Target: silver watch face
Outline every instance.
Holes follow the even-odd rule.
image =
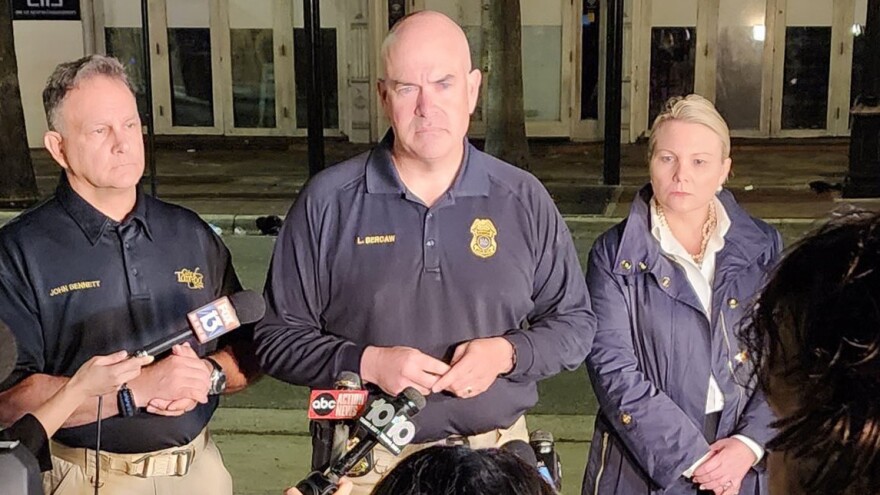
[[[215,368],[211,375],[211,386],[210,395],[219,395],[225,391],[227,378],[225,372]]]

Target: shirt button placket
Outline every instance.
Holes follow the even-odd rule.
[[[439,265],[439,256],[437,247],[438,239],[438,231],[436,218],[434,212],[428,211],[425,216],[423,232],[424,232],[423,247],[423,260],[426,271],[433,272],[438,272],[440,268]]]
[[[120,226],[117,230],[118,235],[122,244],[122,253],[124,264],[128,271],[127,281],[130,294],[140,294],[144,292],[143,288],[142,271],[138,266],[136,258],[132,252],[132,247],[134,243],[134,238],[137,234],[137,228],[132,223],[124,226]]]

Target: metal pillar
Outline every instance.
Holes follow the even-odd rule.
[[[324,106],[323,102],[322,53],[321,30],[319,0],[303,0],[305,30],[306,34],[306,48],[309,76],[307,80],[308,116],[308,146],[309,172],[310,178],[324,169],[323,114]]]
[[[623,34],[623,14],[624,0],[609,0],[607,4],[606,57],[605,93],[604,136],[603,185],[620,185],[620,174],[622,90]]]
[[[151,75],[151,63],[150,59],[151,49],[149,30],[148,0],[141,0],[142,32],[144,73],[146,100],[146,105],[145,124],[147,128],[146,156],[150,174],[150,189],[152,197],[157,197],[157,174],[155,156],[155,137],[153,111],[153,101]]]

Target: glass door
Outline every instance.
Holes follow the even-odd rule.
[[[564,0],[521,0],[523,88],[523,95],[527,135],[532,136],[567,136],[570,132],[570,122],[573,112],[571,105],[571,91],[573,58],[570,23],[562,20],[572,13],[573,2]]]
[[[222,9],[226,24],[222,41],[223,53],[229,55],[223,57],[224,87],[224,119],[226,134],[249,135],[272,135],[291,134],[294,127],[291,96],[293,81],[293,35],[284,19],[291,19],[291,1],[265,0],[223,0]]]
[[[694,92],[695,82],[697,35],[697,0],[674,0],[664,3],[662,8],[652,1],[650,40],[650,69],[647,120],[644,124],[649,128],[670,97],[686,95]]]
[[[141,118],[145,123],[146,105],[146,87],[140,0],[107,0],[95,3],[94,8],[97,19],[98,32],[96,34],[96,43],[97,51],[117,58],[125,67],[130,82],[135,90],[137,103]]]
[[[708,30],[701,19],[707,16],[703,0],[666,0],[662,4],[646,0],[633,0],[631,40],[630,49],[627,50],[627,37],[624,38],[625,64],[631,67],[631,85],[627,93],[626,67],[624,71],[624,111],[627,111],[627,95],[630,96],[629,114],[630,126],[628,138],[634,140],[650,133],[651,125],[669,98],[693,93],[698,90],[708,98],[712,96],[704,91],[706,85],[700,71],[705,68],[705,56],[702,49],[706,47]],[[626,62],[627,51],[631,53],[632,61]]]
[[[835,92],[846,93],[845,86],[834,91],[833,85],[841,86],[840,78],[832,76],[837,72],[843,72],[845,47],[843,37],[847,28],[840,15],[845,2],[837,0],[777,0],[777,29],[775,36],[774,82],[771,130],[773,136],[784,137],[796,137],[819,136],[833,134],[838,126],[837,121],[846,116],[845,104]]]
[[[221,65],[221,23],[220,0],[157,0],[150,3],[151,56],[155,114],[157,132],[165,134],[223,134],[223,73]]]
[[[772,41],[768,33],[772,33],[773,19],[768,18],[767,12],[773,10],[772,4],[768,7],[767,0],[739,0],[734,2],[721,0],[718,8],[715,94],[714,99],[716,107],[727,122],[734,136],[763,137],[769,135],[770,78],[772,74]]]
[[[573,35],[575,39],[574,48],[574,67],[575,75],[572,96],[573,107],[571,124],[573,140],[598,141],[604,138],[603,124],[604,100],[605,37],[606,15],[604,0],[578,0],[575,4]]]
[[[850,71],[842,71],[843,76],[849,76],[848,80],[842,77],[841,84],[848,89],[848,97],[843,103],[844,109],[842,119],[838,122],[837,135],[850,135],[851,121],[848,110],[858,103],[858,99],[864,88],[864,80],[863,76],[866,52],[866,41],[865,32],[867,20],[867,8],[868,0],[855,0],[852,9],[852,15],[844,17],[849,25],[851,19],[851,26],[844,25],[844,44],[848,49],[851,67]]]
[[[302,2],[298,0],[149,0],[152,78],[156,129],[159,134],[305,135],[307,126],[306,63]],[[119,58],[126,66],[137,93],[139,107],[145,107],[145,88],[143,76],[140,0],[95,0],[98,48]],[[324,55],[324,123],[329,135],[338,135],[340,124],[340,95],[345,96],[346,34],[343,9],[344,0],[320,0]]]
[[[488,80],[485,76],[486,72],[484,53],[482,21],[484,16],[480,0],[465,1],[453,0],[422,0],[414,5],[414,10],[432,10],[444,13],[459,24],[467,37],[471,54],[471,63],[473,68],[479,68],[483,73],[480,98],[472,115],[469,131],[469,135],[485,135],[486,125],[483,117],[487,100],[486,95]]]
[[[323,81],[323,99],[324,109],[323,122],[326,135],[339,134],[340,124],[340,96],[345,94],[345,82],[346,44],[343,0],[320,0],[321,36],[323,63],[321,68]],[[307,67],[306,36],[304,25],[303,2],[299,0],[292,0],[292,30],[289,23],[287,28],[293,37],[294,61],[292,72],[294,80],[294,116],[295,134],[305,135],[308,125],[307,109],[308,105],[306,86],[308,74]],[[250,0],[241,3],[251,4]]]
[[[572,23],[568,21],[575,10],[571,0],[521,0],[523,95],[527,136],[569,136],[571,132],[570,121],[573,113],[572,102],[572,71],[574,54],[572,48]],[[484,0],[415,0],[412,4],[413,10],[429,9],[443,12],[462,26],[469,41],[474,67],[481,67],[483,48],[482,32]],[[487,76],[483,73],[483,96],[472,119],[471,136],[480,136],[485,134],[485,123],[483,119]]]

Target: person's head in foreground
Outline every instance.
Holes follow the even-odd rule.
[[[756,367],[756,373],[779,420],[778,434],[768,447],[784,454],[784,470],[770,473],[772,478],[784,478],[788,493],[811,493],[827,495],[880,493],[880,215],[864,212],[852,212],[835,219],[795,245],[780,264],[755,306],[751,323],[744,330],[744,336]]]
[[[536,469],[511,452],[499,449],[481,449],[477,450],[462,446],[451,447],[435,446],[420,451],[407,457],[390,472],[373,490],[372,495],[551,495],[555,492],[543,479]]]

